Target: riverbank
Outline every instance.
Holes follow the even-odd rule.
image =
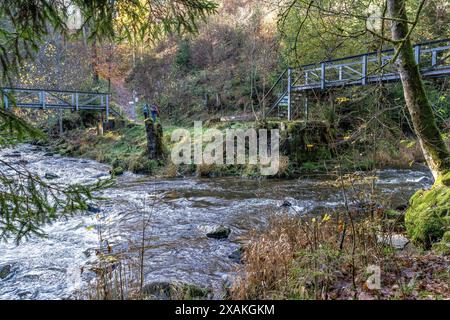
[[[304,122],[300,121],[284,122],[275,121],[266,123],[248,122],[221,122],[204,125],[203,130],[212,129],[220,130],[257,128],[280,129],[280,166],[275,178],[294,178],[304,175],[331,173],[338,171],[345,172],[367,170],[386,167],[397,168],[410,168],[415,165],[422,164],[424,160],[417,142],[413,140],[400,140],[395,146],[393,142],[385,141],[378,141],[376,148],[355,141],[350,137],[340,135],[321,122]],[[165,152],[165,157],[157,160],[148,159],[146,134],[144,125],[130,122],[122,126],[99,135],[97,128],[88,128],[68,130],[60,137],[50,139],[50,146],[59,154],[93,159],[100,162],[110,164],[117,175],[127,171],[163,177],[195,176],[208,177],[235,176],[252,178],[261,176],[258,166],[246,164],[222,165],[194,165],[174,165],[170,159],[170,153],[175,144],[171,140],[171,136],[174,130],[181,128],[174,126],[164,126],[163,135],[163,145]],[[192,134],[194,128],[182,128],[187,130]]]
[[[327,214],[307,219],[301,219],[286,215],[272,220],[265,231],[255,235],[244,251],[244,265],[240,268],[239,276],[229,293],[231,299],[317,299],[322,300],[337,299],[354,300],[405,299],[446,300],[450,299],[450,256],[448,243],[445,250],[420,250],[404,234],[403,213],[399,211],[395,217],[391,213],[380,211],[374,216],[369,211]]]
[[[336,184],[345,201],[345,205],[339,208],[328,207],[301,217],[288,214],[274,216],[263,231],[255,232],[243,251],[243,265],[239,270],[237,279],[228,292],[231,299],[313,299],[320,300],[339,299],[354,300],[405,299],[450,300],[450,226],[448,212],[449,189],[445,184],[422,188],[413,197],[405,196],[403,204],[390,201],[379,193],[379,189],[371,187],[370,178],[359,175],[338,177]],[[416,201],[423,203],[419,207]],[[285,207],[292,207],[288,202]]]

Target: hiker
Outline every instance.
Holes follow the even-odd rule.
[[[143,107],[143,111],[144,119],[146,120],[148,118],[149,114],[149,108],[147,102]]]
[[[157,116],[159,116],[159,110],[157,105],[156,104],[152,104],[150,108],[151,115],[154,123],[155,121],[156,123]]]

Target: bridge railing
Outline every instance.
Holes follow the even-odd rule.
[[[315,64],[306,65],[294,70],[293,74],[294,78],[293,83],[295,83],[293,90],[325,89],[331,87],[336,87],[350,85],[365,85],[376,82],[394,80],[398,79],[398,75],[396,69],[395,64],[390,63],[394,58],[395,53],[394,49],[375,52],[325,61]],[[426,76],[437,76],[443,74],[443,70],[450,68],[449,56],[450,50],[450,38],[436,41],[418,44],[414,46],[414,54],[422,73]]]
[[[110,107],[110,95],[107,93],[103,93],[76,91],[48,90],[44,89],[9,88],[1,88],[2,92],[3,106],[8,109],[13,106],[22,108],[41,109],[66,109],[74,111],[85,110],[92,110],[105,111],[107,119],[109,117]]]

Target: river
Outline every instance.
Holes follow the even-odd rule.
[[[283,210],[290,214],[299,214],[342,205],[342,198],[340,190],[326,183],[326,178],[305,178],[290,180],[248,180],[237,178],[197,178],[159,179],[127,173],[117,178],[116,186],[101,192],[106,198],[93,204],[94,210],[63,219],[43,227],[47,238],[32,237],[17,245],[13,242],[0,243],[0,268],[8,266],[10,270],[4,279],[0,279],[0,299],[66,299],[75,298],[75,292],[81,291],[96,278],[93,272],[85,272],[96,260],[95,250],[99,248],[99,229],[114,253],[125,252],[139,240],[142,214],[150,214],[150,224],[146,233],[148,244],[145,257],[145,281],[181,281],[212,288],[219,297],[224,277],[232,275],[238,264],[228,256],[240,247],[245,240],[250,230],[257,230],[265,226],[270,216]],[[110,167],[92,160],[72,158],[53,155],[42,148],[29,145],[22,145],[16,148],[0,150],[0,158],[22,166],[42,176],[48,173],[57,174],[56,183],[89,183],[108,176]],[[426,170],[402,170],[386,169],[378,172],[376,186],[383,198],[398,204],[405,203],[414,190],[431,185],[431,177]],[[206,237],[206,233],[219,225],[231,227],[229,239],[217,240]],[[284,201],[289,201],[293,206],[283,209],[279,208]]]

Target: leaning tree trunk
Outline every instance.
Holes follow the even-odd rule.
[[[426,161],[435,179],[450,171],[450,156],[444,141],[437,126],[431,105],[425,93],[424,87],[419,70],[419,67],[415,60],[413,49],[408,33],[407,15],[405,5],[405,0],[387,0],[388,16],[393,19],[391,23],[391,31],[393,40],[401,42],[398,49],[399,51],[398,68],[402,83],[406,104],[412,119],[414,129],[420,143]]]

